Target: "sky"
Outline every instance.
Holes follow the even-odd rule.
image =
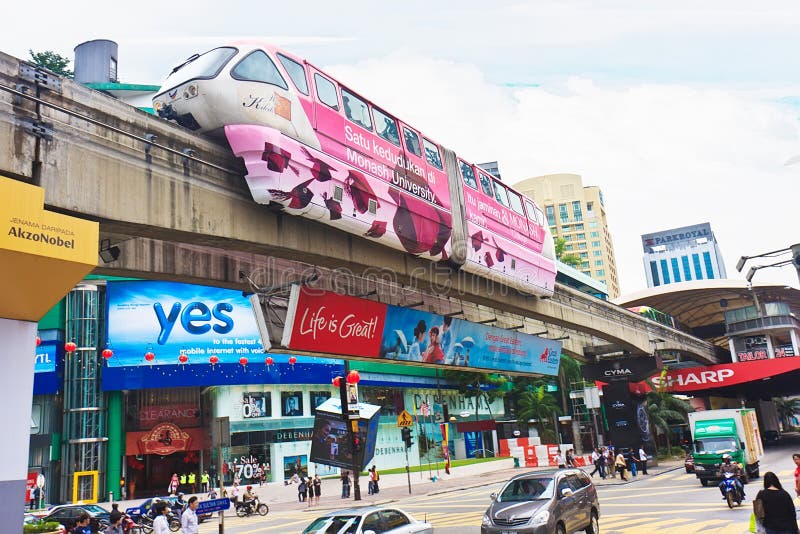
[[[797,221],[800,163],[786,164],[800,153],[800,7],[797,1],[614,1],[486,1],[324,2],[226,2],[192,1],[116,3],[39,1],[35,3],[15,2],[3,7],[5,20],[35,21],[35,25],[9,23],[0,36],[0,51],[25,59],[33,51],[51,50],[73,59],[75,45],[101,37],[119,42],[119,77],[122,82],[159,84],[173,67],[190,55],[236,39],[259,38],[300,55],[471,162],[498,160],[504,182],[511,183],[537,175],[565,172],[581,174],[584,185],[597,185],[603,190],[623,294],[646,288],[640,234],[709,221],[717,237],[730,278],[744,278],[734,269],[738,258],[785,248],[800,241]],[[798,286],[798,276],[793,267],[760,269],[753,281]],[[747,267],[779,260],[750,260]]]

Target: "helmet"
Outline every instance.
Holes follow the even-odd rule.
[[[722,460],[725,461],[731,461],[732,458],[731,455],[726,453],[722,455]]]
[[[250,485],[249,484],[246,488],[247,492],[248,491],[252,490],[252,486]]]
[[[184,493],[180,492],[179,492],[177,496],[178,496],[178,498],[182,499],[185,495]]]

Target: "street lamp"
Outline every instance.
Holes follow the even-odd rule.
[[[736,267],[737,271],[741,272],[748,260],[756,258],[767,257],[774,257],[790,251],[791,257],[787,260],[782,260],[772,264],[764,265],[751,266],[746,276],[747,283],[751,282],[757,270],[769,267],[780,267],[791,264],[794,266],[800,280],[800,243],[788,247],[756,255],[752,256],[741,256],[738,261]]]

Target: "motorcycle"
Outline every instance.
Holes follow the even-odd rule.
[[[732,473],[725,473],[723,480],[723,488],[728,506],[732,509],[734,507],[734,503],[737,505],[741,505],[743,498],[742,491],[736,482],[736,476]]]
[[[239,517],[245,517],[257,514],[263,516],[267,515],[269,511],[268,505],[264,503],[261,503],[257,497],[255,499],[245,502],[236,502],[236,515]]]

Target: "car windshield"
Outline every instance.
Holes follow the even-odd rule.
[[[348,532],[348,527],[358,524],[359,516],[351,515],[340,515],[329,517],[322,517],[317,519],[308,526],[303,532],[303,534],[335,534]]]
[[[719,438],[708,438],[696,441],[695,445],[697,453],[717,453],[735,451],[737,447],[735,438],[721,437]]]
[[[552,498],[554,493],[554,479],[551,477],[533,477],[514,480],[508,483],[497,498],[498,502],[508,502],[547,499]]]
[[[97,505],[83,505],[82,508],[88,512],[92,514],[107,514],[110,512],[109,511]]]

